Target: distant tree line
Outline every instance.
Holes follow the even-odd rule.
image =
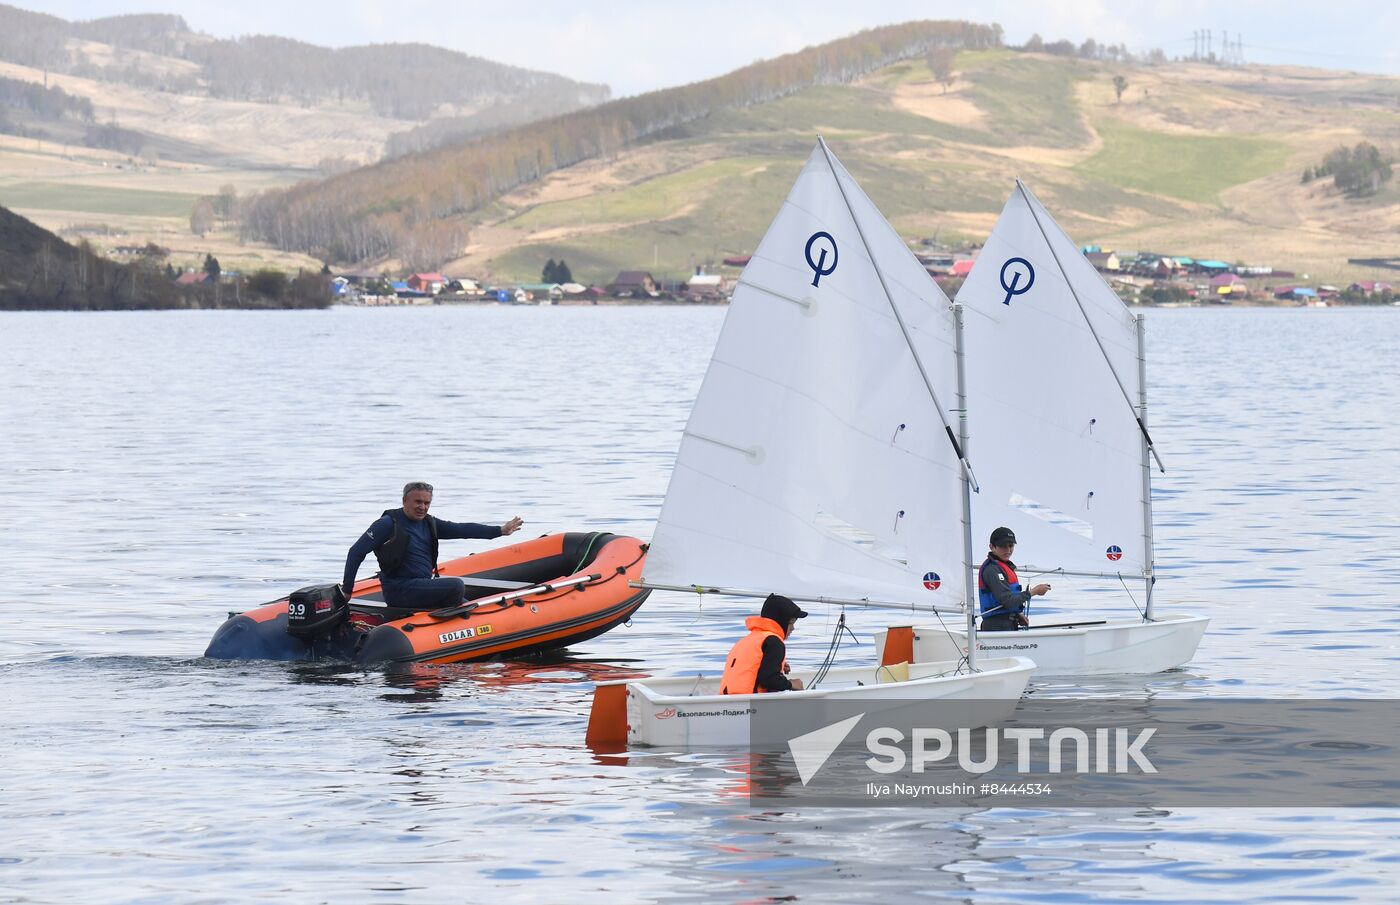
[[[1142,55],[1136,55],[1129,51],[1125,44],[1120,43],[1115,45],[1102,43],[1091,37],[1077,45],[1071,41],[1063,39],[1047,43],[1037,32],[1020,48],[1027,52],[1043,53],[1060,56],[1117,62],[1132,62],[1165,63],[1167,59],[1165,53],[1160,49],[1153,49]]]
[[[80,136],[59,129],[61,140],[133,155],[141,153],[147,142],[146,136],[139,131],[122,128],[115,123],[96,123],[94,106],[89,98],[69,94],[58,86],[45,87],[38,83],[0,77],[0,133],[49,139],[53,137],[48,131],[26,124],[25,120],[44,122],[74,121],[86,125]],[[11,120],[7,113],[12,110],[21,115],[19,120]]]
[[[850,37],[745,67],[722,77],[623,99],[474,140],[388,161],[323,181],[265,193],[244,204],[243,232],[285,250],[301,250],[331,261],[358,261],[390,256],[402,258],[412,266],[431,266],[461,253],[467,233],[460,219],[514,188],[581,161],[612,154],[633,144],[723,110],[771,101],[815,85],[844,83],[896,61],[921,57],[937,46],[978,49],[1001,46],[1002,28],[957,21],[925,21],[872,29]]]
[[[379,115],[410,120],[426,120],[444,105],[476,106],[508,103],[520,97],[562,111],[607,100],[607,86],[576,82],[558,75],[504,65],[454,51],[418,44],[390,44],[334,49],[280,37],[254,36],[230,40],[213,39],[191,32],[183,18],[175,15],[125,15],[78,22],[0,5],[0,60],[127,84],[241,100],[313,104],[330,100],[367,101]],[[143,65],[138,53],[118,53],[114,62],[98,64],[67,45],[74,38],[104,43],[125,51],[144,52],[190,61],[199,67],[197,75]],[[509,120],[509,109],[496,113],[503,120]],[[523,122],[528,110],[512,121]]]
[[[456,52],[418,43],[330,49],[280,37],[256,36],[230,41],[218,41],[191,47],[185,57],[202,65],[210,96],[244,100],[274,101],[285,97],[308,104],[327,99],[366,99],[377,114],[400,119],[426,120],[443,104],[478,104],[526,95],[571,109],[608,99],[606,86],[581,84],[557,75],[502,65]]]
[[[1138,299],[1145,303],[1158,304],[1185,302],[1193,297],[1188,289],[1182,286],[1174,284],[1156,284],[1141,291]],[[1131,298],[1125,298],[1125,301],[1131,301]]]
[[[57,86],[45,87],[40,84],[0,76],[0,106],[26,111],[42,119],[54,120],[68,118],[89,122],[93,121],[95,117],[93,105],[90,99],[69,94]]]
[[[0,309],[118,310],[123,309],[230,307],[250,308],[327,307],[332,301],[327,278],[319,274],[305,273],[292,278],[275,271],[269,276],[261,271],[243,279],[199,285],[175,285],[175,272],[165,261],[167,250],[150,243],[138,252],[133,263],[117,263],[99,255],[85,239],[75,246],[7,209],[0,206]]]
[[[0,4],[0,60],[36,68],[63,69],[69,62],[67,39],[72,35],[72,25],[59,17]]]
[[[466,116],[438,117],[411,129],[391,134],[385,142],[384,156],[393,157],[430,150],[447,144],[463,141],[511,128],[521,124],[554,117],[606,99],[584,99],[588,103],[580,103],[580,97],[564,92],[547,92],[504,98],[485,108]]]
[[[1331,176],[1337,189],[1352,197],[1365,197],[1377,194],[1381,186],[1392,178],[1393,154],[1384,154],[1374,144],[1362,140],[1353,148],[1342,145],[1330,151],[1319,165],[1304,170],[1301,181],[1306,184],[1315,180]]]
[[[84,144],[90,147],[112,150],[134,156],[140,154],[146,144],[146,136],[142,132],[121,127],[115,123],[106,123],[88,126],[83,138]]]

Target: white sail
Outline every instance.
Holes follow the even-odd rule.
[[[682,440],[644,572],[645,584],[728,588],[798,597],[868,600],[938,608],[958,606],[964,595],[959,464],[937,403],[956,405],[956,366],[950,303],[907,247],[828,149],[819,143],[741,277]]]
[[[971,458],[976,464],[980,491],[973,499],[973,537],[979,551],[997,525],[1012,527],[1018,537],[1017,560],[1033,571],[1061,568],[1070,572],[1143,576],[1151,563],[1146,519],[1143,433],[1139,426],[1140,378],[1135,318],[1033,195],[1019,181],[956,300],[965,307],[966,379]]]

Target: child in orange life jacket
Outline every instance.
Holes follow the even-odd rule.
[[[1008,631],[1030,626],[1024,611],[1032,596],[1042,596],[1050,590],[1050,585],[1042,583],[1028,589],[1023,589],[1010,558],[1016,545],[1015,533],[1007,527],[999,527],[992,532],[989,541],[989,554],[979,570],[978,581],[982,631]]]
[[[729,653],[721,682],[720,694],[749,694],[803,689],[801,680],[787,678],[789,669],[785,659],[785,641],[791,634],[797,620],[808,616],[792,599],[771,593],[765,600],[759,616],[747,618],[746,625],[749,633],[735,644]]]

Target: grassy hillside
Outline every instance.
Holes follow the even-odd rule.
[[[1106,117],[1095,129],[1103,142],[1103,148],[1075,168],[1086,177],[1151,194],[1208,204],[1218,203],[1225,189],[1264,177],[1285,167],[1290,159],[1290,150],[1284,142],[1275,139],[1252,137],[1162,133],[1127,126]]]
[[[824,136],[896,227],[907,236],[977,242],[986,236],[1017,176],[1029,183],[1075,239],[1083,243],[1266,264],[1337,282],[1377,276],[1346,264],[1346,258],[1400,254],[1400,190],[1390,186],[1367,201],[1342,198],[1326,180],[1302,185],[1300,173],[1338,145],[1367,140],[1383,148],[1400,148],[1400,79],[1313,70],[1257,67],[1227,69],[1203,64],[1121,65],[997,50],[959,53],[955,83],[945,91],[922,61],[901,61],[850,85],[818,86],[779,100],[714,114],[612,158],[576,165],[502,198],[473,218],[470,244],[449,269],[517,280],[536,280],[546,258],[565,258],[578,278],[604,283],[621,269],[650,269],[659,277],[680,278],[696,266],[753,250],[819,133]],[[1120,100],[1111,84],[1118,73],[1129,83]]]
[[[226,41],[191,31],[178,15],[131,15],[77,22],[0,3],[0,203],[72,241],[88,240],[99,250],[151,242],[171,248],[176,266],[196,266],[211,252],[231,268],[320,268],[321,262],[306,255],[241,244],[235,223],[221,223],[204,237],[191,234],[189,220],[195,200],[230,186],[242,197],[378,161],[389,146],[426,147],[449,135],[502,129],[606,101],[609,89],[424,45],[383,44],[333,49],[291,40],[256,36]]]
[[[545,260],[564,258],[580,280],[604,283],[622,269],[647,269],[667,279],[754,249],[819,133],[824,136],[898,229],[907,236],[971,242],[984,239],[1017,176],[1026,180],[1076,240],[1123,250],[1151,250],[1284,267],[1329,283],[1388,276],[1348,266],[1347,258],[1400,256],[1400,177],[1369,201],[1343,198],[1325,180],[1302,185],[1299,175],[1337,145],[1367,140],[1383,148],[1400,149],[1400,79],[1301,68],[1110,64],[997,49],[959,52],[952,84],[945,89],[918,57],[882,67],[849,84],[822,83],[769,100],[725,106],[538,178],[448,223],[470,237],[446,270],[508,281],[538,281]],[[374,160],[390,132],[407,127],[353,98],[303,107],[201,97],[52,72],[48,83],[94,102],[100,120],[161,137],[156,150],[142,158],[34,137],[0,136],[0,201],[73,242],[86,238],[99,248],[153,242],[171,248],[176,266],[197,266],[210,251],[228,268],[320,268],[318,258],[239,238],[238,223],[221,221],[203,238],[190,234],[192,201],[231,185],[241,197],[316,176],[321,159]],[[466,169],[449,174],[449,189],[385,194],[359,178],[344,179],[344,196],[368,210],[440,212],[457,204]],[[39,82],[41,69],[0,62],[0,76]],[[411,170],[423,156],[362,172]],[[1120,100],[1111,83],[1119,73],[1129,82]],[[365,262],[376,269],[405,264],[391,259]],[[102,48],[89,41],[83,53],[94,60]]]
[[[0,205],[12,208],[103,214],[182,218],[188,217],[193,204],[200,195],[186,193],[56,182],[31,182],[0,186]]]

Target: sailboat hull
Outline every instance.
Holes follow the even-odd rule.
[[[833,719],[850,715],[850,703],[859,704],[867,714],[878,714],[933,701],[974,701],[970,714],[958,711],[968,728],[994,723],[1012,714],[1035,665],[1024,657],[986,659],[977,673],[957,673],[959,662],[899,664],[889,667],[860,667],[830,670],[818,689],[770,694],[718,695],[719,674],[600,683],[595,694],[595,711],[610,695],[610,688],[625,688],[626,745],[685,749],[783,745],[788,738],[763,738],[762,727],[751,727],[750,713],[753,702],[761,698],[766,708],[799,702],[839,702],[833,709]],[[793,676],[810,682],[811,673],[794,672]],[[810,709],[812,703],[798,705]]]
[[[1112,621],[1099,625],[1077,625],[1006,632],[977,633],[977,656],[1003,657],[1018,656],[1029,658],[1036,664],[1036,677],[1135,674],[1150,674],[1181,666],[1193,659],[1210,619],[1202,615],[1158,616],[1150,624],[1137,620]],[[915,663],[944,660],[965,655],[967,648],[966,632],[928,625],[914,627],[913,656]],[[882,656],[886,634],[883,630],[876,635],[877,657]]]

